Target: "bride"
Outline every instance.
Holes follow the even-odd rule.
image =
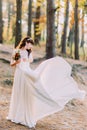
[[[73,99],[82,99],[84,98],[86,94],[85,91],[79,89],[76,82],[74,80],[71,76],[71,67],[63,58],[58,56],[44,61],[34,70],[33,71],[30,67],[30,62],[34,61],[33,60],[32,54],[32,50],[33,40],[29,37],[25,37],[19,44],[18,46],[13,52],[11,63],[11,66],[16,66],[15,74],[14,77],[14,81],[13,86],[11,99],[9,111],[7,119],[12,121],[13,122],[22,124],[31,128],[35,127],[37,121],[44,117],[59,111],[63,109],[67,102]]]

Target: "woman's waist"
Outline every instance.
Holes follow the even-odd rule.
[[[29,67],[30,63],[29,65],[29,61],[21,61],[18,65],[17,63],[17,67]]]

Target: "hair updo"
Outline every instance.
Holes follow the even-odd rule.
[[[33,46],[34,44],[34,42],[32,38],[28,36],[26,37],[20,41],[19,45],[16,47],[20,49],[23,47],[25,47],[26,43],[27,42],[32,44]]]

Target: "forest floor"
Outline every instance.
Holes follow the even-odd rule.
[[[86,96],[84,101],[74,100],[70,101],[65,107],[62,111],[56,113],[46,117],[38,121],[36,126],[36,130],[87,130],[87,96]],[[10,67],[10,65],[9,64],[13,47],[14,46],[8,45],[1,45],[0,48],[0,130],[32,130],[27,127],[22,125],[13,123],[7,120],[6,119],[6,115],[7,117],[10,101],[10,99],[11,95],[14,72],[15,69]],[[72,74],[74,78],[77,82],[80,89],[85,89],[83,90],[87,91],[87,62],[75,60],[74,59],[64,58],[72,65],[73,69]],[[41,47],[41,48],[37,46],[38,47],[34,47],[34,57],[35,59],[39,58],[38,60],[34,60],[34,61],[31,65],[31,66],[33,69],[37,67],[44,59],[43,58],[45,54],[45,47]]]

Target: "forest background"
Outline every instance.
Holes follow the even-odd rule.
[[[17,124],[11,122],[6,120],[7,113],[8,113],[11,96],[13,82],[14,76],[14,71],[15,69],[10,67],[10,61],[13,49],[17,46],[21,39],[27,36],[31,36],[35,42],[35,46],[33,47],[34,57],[34,62],[30,65],[34,70],[40,63],[46,59],[59,55],[63,57],[68,62],[69,62],[72,67],[72,75],[78,84],[78,87],[85,90],[87,93],[87,0],[0,0],[0,130],[30,130],[27,127]],[[63,110],[59,112],[49,116],[37,122],[36,130],[87,130],[87,95],[83,102],[77,100],[73,100],[68,103]]]
[[[87,32],[87,0],[37,0],[7,0],[0,0],[0,43],[3,44],[5,43],[12,44],[16,47],[21,39],[25,36],[31,36],[34,40],[36,45],[42,46],[44,43],[44,45],[46,52],[46,58],[50,58],[55,56],[57,54],[55,53],[61,54],[64,56],[68,56],[72,58],[78,59],[87,60],[87,36],[86,38]]]

